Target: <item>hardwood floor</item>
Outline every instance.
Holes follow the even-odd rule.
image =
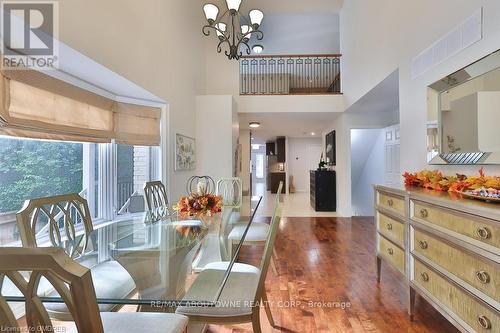
[[[261,308],[262,332],[289,332],[306,333],[323,332],[420,333],[427,332],[454,333],[459,332],[455,328],[425,301],[417,296],[415,322],[410,322],[405,306],[406,292],[403,279],[398,272],[387,265],[382,265],[382,283],[377,284],[375,274],[375,243],[373,218],[334,218],[327,217],[305,218],[282,218],[276,246],[278,269],[281,275],[277,276],[269,270],[266,286],[272,307],[272,311],[277,328],[271,328],[268,322],[263,308]],[[254,246],[244,248],[239,261],[259,266],[263,247]],[[217,326],[211,325],[206,332],[215,333],[245,333],[252,332],[251,325]],[[127,305],[122,311],[135,311],[136,307]],[[68,323],[57,323],[65,328],[73,325]]]
[[[449,322],[421,298],[417,297],[415,321],[410,323],[405,307],[406,291],[403,279],[398,272],[387,265],[382,265],[382,283],[377,284],[375,274],[375,243],[373,218],[282,218],[276,247],[280,276],[275,276],[270,269],[266,283],[269,299],[273,304],[272,312],[276,323],[280,328],[271,329],[263,310],[261,308],[261,321],[264,332],[378,332],[382,333],[425,332],[453,333],[458,332]],[[233,333],[252,332],[251,325],[238,325],[221,327],[211,325],[208,332],[214,333]],[[241,254],[240,261],[258,265],[262,249],[257,247],[247,247]]]

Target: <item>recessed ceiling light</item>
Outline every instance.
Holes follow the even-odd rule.
[[[264,48],[262,45],[254,45],[252,48],[253,52],[257,54],[259,54],[263,52]]]
[[[260,123],[258,122],[250,122],[249,125],[250,128],[258,128],[260,127]]]
[[[317,134],[315,132],[311,132],[311,136],[315,136]]]

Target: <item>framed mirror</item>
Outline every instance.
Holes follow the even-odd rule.
[[[427,158],[429,164],[500,164],[500,50],[428,86],[427,111]]]

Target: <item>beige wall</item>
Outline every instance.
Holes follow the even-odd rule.
[[[173,201],[184,191],[186,181],[193,172],[174,172],[174,140],[176,132],[195,137],[195,96],[201,94],[205,83],[205,68],[203,38],[200,29],[203,15],[198,1],[161,0],[136,1],[126,0],[60,0],[60,39],[73,48],[128,79],[143,87],[169,103],[170,115],[168,121],[170,139],[169,166]]]
[[[232,95],[205,95],[196,97],[196,126],[198,173],[201,175],[209,175],[216,181],[222,178],[230,178],[234,176],[234,158],[237,147],[236,143],[239,130],[236,111],[233,100]]]
[[[238,165],[238,170],[239,176],[242,180],[243,187],[243,191],[246,193],[250,191],[250,157],[251,151],[250,142],[251,140],[250,135],[250,131],[245,129],[240,129],[239,134],[239,141],[242,147],[241,152],[242,159],[241,160],[241,171]]]
[[[397,68],[399,68],[400,80],[401,162],[402,171],[411,171],[428,167],[426,163],[426,86],[480,58],[500,48],[500,0],[470,0],[466,1],[446,0],[436,1],[432,0],[412,1],[388,0],[367,1],[363,0],[351,0],[345,2],[341,15],[341,47],[343,55],[343,87],[348,104],[352,104]],[[484,39],[433,68],[418,78],[412,80],[410,71],[411,59],[454,28],[481,6],[484,6]],[[439,167],[449,174],[455,172],[476,173],[480,166],[458,167]],[[500,174],[500,166],[486,168],[487,172]]]

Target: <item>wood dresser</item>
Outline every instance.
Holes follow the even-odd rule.
[[[382,263],[388,263],[400,271],[408,285],[408,314],[413,318],[415,298],[416,292],[425,299],[462,332],[500,332],[500,206],[462,198],[457,196],[415,188],[394,188],[377,185],[375,189],[375,213],[377,228],[377,278],[379,283]]]

